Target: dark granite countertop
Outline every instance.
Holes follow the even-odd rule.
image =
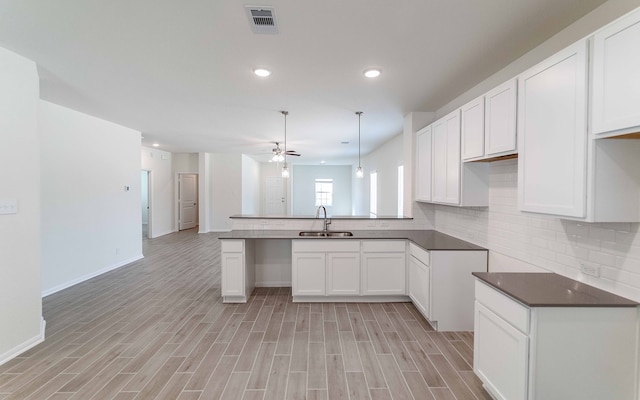
[[[339,220],[413,220],[413,217],[385,215],[376,216],[362,215],[328,215],[328,218]],[[232,219],[283,219],[296,220],[317,219],[316,215],[302,215],[286,216],[264,215],[239,214],[228,217]]]
[[[639,304],[631,300],[554,273],[506,273],[472,272],[474,276],[496,289],[528,307],[635,307]]]
[[[299,230],[234,230],[220,235],[219,239],[297,239],[306,240],[310,239],[321,240],[347,240],[354,239],[358,240],[367,239],[407,239],[419,246],[427,250],[433,251],[442,250],[482,250],[486,251],[486,249],[448,235],[432,230],[352,230],[353,236],[349,237],[299,237]]]

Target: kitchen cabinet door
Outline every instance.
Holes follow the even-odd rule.
[[[529,338],[524,334],[481,304],[476,301],[475,305],[474,354],[474,371],[485,384],[485,388],[497,399],[504,400],[527,400],[528,359],[529,347]]]
[[[433,124],[433,177],[432,198],[433,202],[455,205],[460,204],[460,110],[456,110]]]
[[[427,126],[416,133],[416,150],[416,201],[430,202],[432,198],[432,126]]]
[[[482,158],[484,156],[485,124],[485,102],[484,97],[480,97],[461,107],[461,114],[462,160],[470,160]]]
[[[360,253],[326,253],[327,282],[327,295],[360,295]]]
[[[494,157],[512,154],[516,153],[516,102],[517,84],[515,78],[497,87],[489,92],[485,96],[485,117],[484,121],[485,127],[485,150],[485,157]]]
[[[363,253],[362,258],[362,294],[367,295],[406,295],[406,258],[405,253]]]
[[[301,295],[316,296],[322,296],[326,294],[325,285],[325,253],[315,253],[311,252],[299,253],[293,252],[292,257],[292,294],[295,296]]]
[[[221,257],[221,296],[245,296],[245,271],[244,254],[241,252],[236,252],[230,253],[226,252],[222,252]]]
[[[409,262],[409,295],[413,302],[420,312],[428,318],[431,318],[430,307],[430,274],[429,267],[416,258],[411,255]]]
[[[571,217],[584,217],[586,197],[586,141],[587,137],[586,124],[587,41],[581,41],[558,53],[522,74],[518,82],[518,141],[519,145],[518,172],[519,208],[524,211],[543,213]]]
[[[636,10],[595,33],[593,38],[592,75],[592,130],[595,135],[611,136],[607,133],[620,134],[640,131],[640,53],[638,49],[640,45],[640,10]]]

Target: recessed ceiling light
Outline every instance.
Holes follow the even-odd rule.
[[[159,147],[159,144],[157,143],[153,143],[153,145],[151,146],[155,147]]]
[[[365,70],[364,70],[363,74],[368,78],[373,78],[378,77],[381,73],[382,72],[380,68],[369,68]]]
[[[260,77],[267,77],[271,75],[271,71],[265,68],[255,68],[253,71],[255,75],[259,76]]]
[[[325,163],[325,160],[321,160],[320,163],[323,164]]]

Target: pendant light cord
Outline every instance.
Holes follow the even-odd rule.
[[[358,116],[358,167],[361,167],[361,114],[364,112],[358,111],[356,113]]]

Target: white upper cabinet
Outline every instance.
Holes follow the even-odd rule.
[[[416,196],[415,201],[431,202],[432,197],[432,192],[431,188],[432,182],[432,128],[430,124],[416,133],[416,150]]]
[[[519,145],[518,172],[519,208],[524,211],[536,212],[581,218],[585,216],[586,188],[587,134],[586,130],[587,56],[587,41],[581,41],[558,53],[520,75],[518,83],[518,141]]]
[[[516,105],[517,83],[515,79],[508,81],[492,90],[485,95],[485,103],[484,132],[485,136],[484,145],[484,153],[487,158],[496,157],[513,154],[517,153],[516,140]]]
[[[593,35],[592,78],[592,132],[597,136],[609,136],[640,132],[640,9],[629,14],[600,30]]]
[[[488,176],[489,167],[488,163],[461,163],[461,125],[460,120],[461,108],[436,121],[432,126],[432,157],[433,161],[432,174],[432,202],[463,207],[481,207],[488,206]]]
[[[484,156],[485,140],[485,110],[484,97],[480,97],[464,105],[461,109],[462,160],[470,160],[482,158]]]
[[[517,153],[516,138],[516,119],[517,81],[512,79],[495,88],[484,95],[470,102],[461,108],[462,156],[462,161],[473,161],[500,157]]]
[[[458,205],[460,200],[460,110],[456,110],[433,124],[433,186],[432,201],[440,203]]]

